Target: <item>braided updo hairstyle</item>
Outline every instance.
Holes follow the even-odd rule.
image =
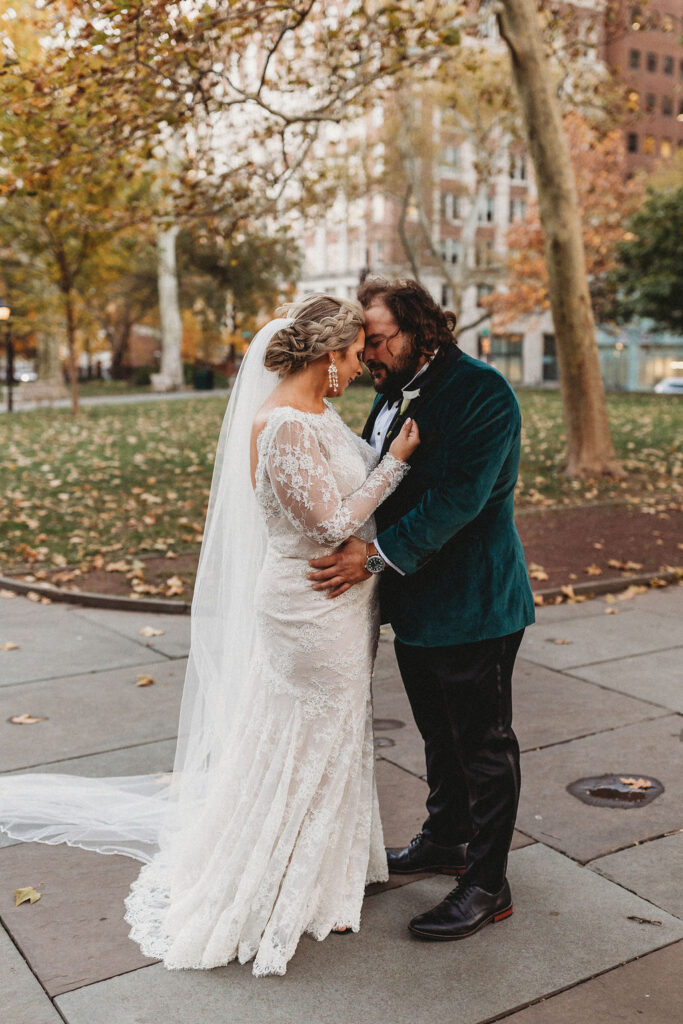
[[[328,352],[343,350],[353,343],[364,324],[362,307],[356,302],[316,293],[299,302],[286,305],[277,310],[278,315],[294,318],[292,323],[276,332],[272,337],[266,350],[264,361],[265,367],[285,377],[305,367]]]

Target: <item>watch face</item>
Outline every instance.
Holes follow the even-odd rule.
[[[378,555],[372,555],[367,559],[365,567],[368,571],[374,574],[381,572],[385,566],[384,560]]]

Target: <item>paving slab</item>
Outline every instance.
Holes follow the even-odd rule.
[[[645,702],[604,690],[597,686],[523,659],[517,659],[513,680],[513,722],[522,750],[539,748],[620,726],[666,715],[666,710]]]
[[[599,859],[590,864],[591,868],[677,917],[683,918],[683,888],[681,884],[683,877],[683,831],[679,833],[626,849]]]
[[[26,843],[0,851],[0,870],[3,880],[3,891],[0,897],[0,918],[50,997],[154,962],[141,954],[138,946],[128,938],[128,927],[123,918],[123,900],[142,866],[131,858],[93,853],[63,845],[53,846],[37,843]],[[38,902],[14,907],[14,889],[30,885],[40,890],[42,897]]]
[[[614,969],[600,976],[504,1018],[506,1024],[614,1024],[672,1024],[679,1019],[683,1002],[683,943],[679,942]]]
[[[163,660],[53,681],[29,683],[0,690],[0,771],[12,770],[169,738],[175,735],[186,662]],[[47,720],[31,725],[16,725],[8,722],[8,718],[27,713]],[[149,674],[156,680],[153,685],[142,687],[135,686],[137,674]]]
[[[673,616],[678,620],[679,626],[683,618],[683,583],[678,584],[652,590],[645,595],[639,595],[633,603],[636,609],[643,606],[644,601],[648,611],[661,615]]]
[[[169,615],[131,611],[122,611],[73,607],[72,614],[76,617],[95,624],[155,652],[174,658],[187,656],[190,645],[190,615]],[[163,631],[162,635],[146,638],[140,635],[140,629],[148,626]]]
[[[612,853],[637,841],[646,841],[677,830],[683,818],[683,794],[680,783],[683,772],[683,744],[680,740],[683,719],[676,715],[668,715],[646,722],[627,726],[522,755],[522,786],[517,825],[525,833],[583,862]],[[581,778],[614,773],[635,776],[651,776],[663,782],[665,791],[648,805],[628,808],[607,808],[586,805],[566,791],[567,785]]]
[[[172,771],[177,740],[173,739],[144,743],[132,746],[126,746],[99,754],[88,755],[56,761],[43,765],[37,765],[11,772],[0,772],[0,775],[9,774],[26,774],[42,772],[71,774],[92,777],[99,777],[163,773]]]
[[[520,650],[520,657],[559,670],[640,654],[651,651],[667,649],[680,644],[673,631],[670,619],[647,611],[639,611],[637,616],[630,614],[605,616],[597,630],[594,617],[582,617],[569,620],[544,623],[540,622],[526,631]],[[564,640],[568,643],[557,644],[556,640]]]
[[[0,653],[0,685],[6,686],[38,680],[56,679],[73,675],[120,666],[136,665],[159,660],[159,655],[140,644],[118,635],[94,622],[74,616],[65,605],[37,605],[22,598],[11,601],[2,601],[0,608],[0,643],[10,641],[17,644],[20,649]]]
[[[536,607],[536,625],[542,625],[566,621],[577,618],[594,618],[606,615],[605,609],[610,606],[603,595],[595,598],[573,603],[550,604]],[[620,603],[618,609],[620,614],[634,611],[635,601]],[[528,627],[529,630],[535,627]]]
[[[538,843],[511,855],[510,874],[516,907],[513,917],[460,943],[425,943],[413,938],[405,927],[409,917],[440,900],[449,881],[435,876],[366,900],[360,934],[339,940],[332,936],[320,944],[304,938],[284,978],[253,979],[249,966],[233,965],[209,972],[169,972],[160,964],[61,995],[55,1002],[70,1024],[112,1024],[112,1006],[116,1006],[116,1024],[177,1024],[200,1021],[204,1024],[301,1024],[305,1021],[326,1024],[348,1021],[352,1024],[413,1024],[417,1021],[438,1020],[477,1024],[683,937],[683,922],[658,911],[661,926],[647,926],[629,920],[629,916],[651,916],[651,905]]]
[[[62,1019],[5,930],[0,927],[0,1019],[7,1024],[62,1024]]]
[[[647,701],[666,709],[683,713],[683,645],[673,649],[624,658],[595,665],[571,669],[572,676],[597,683],[603,687]]]

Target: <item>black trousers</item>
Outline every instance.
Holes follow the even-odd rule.
[[[424,740],[429,790],[424,833],[437,843],[449,846],[469,842],[465,878],[490,892],[498,891],[504,882],[509,849],[513,834],[520,789],[519,746],[512,727],[511,682],[514,663],[525,630],[510,635],[468,644],[439,647],[418,647],[395,641],[397,661],[417,725]]]

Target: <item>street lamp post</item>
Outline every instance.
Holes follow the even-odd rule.
[[[5,339],[6,355],[6,379],[7,401],[7,409],[8,413],[13,411],[14,358],[14,351],[10,325],[11,309],[8,304],[0,301],[0,321],[5,321],[6,325],[6,335]]]

